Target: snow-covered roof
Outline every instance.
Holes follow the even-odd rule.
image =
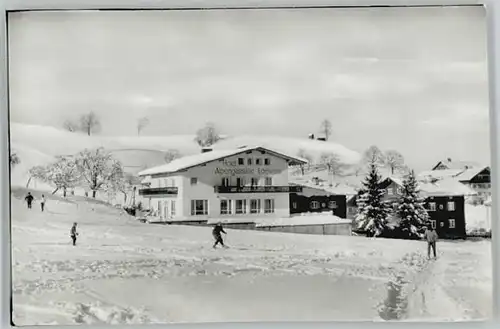
[[[471,180],[476,176],[486,169],[489,169],[488,165],[483,167],[480,167],[468,169],[464,171],[456,177],[460,181],[465,181],[467,182]]]
[[[427,180],[421,180],[417,179],[418,187],[419,191],[421,191],[422,195],[429,196],[468,196],[477,194],[474,190],[461,183],[454,178],[446,178],[438,180],[432,182]],[[386,177],[398,185],[403,187],[403,180],[398,177]]]
[[[140,171],[138,176],[144,176],[167,173],[174,173],[224,158],[237,155],[248,151],[257,150],[262,150],[279,157],[287,159],[293,164],[304,164],[308,162],[297,157],[293,157],[265,148],[256,146],[258,147],[245,147],[228,150],[216,150],[184,157],[174,160],[170,163]]]
[[[449,177],[454,177],[459,175],[464,172],[465,169],[446,169],[442,170],[431,170],[422,172],[417,175],[418,179],[428,178],[441,179]]]
[[[328,184],[322,182],[317,185],[313,182],[309,181],[301,181],[299,182],[291,182],[290,185],[297,185],[306,187],[323,191],[336,195],[344,195],[348,196],[357,194],[356,188],[340,183],[335,183],[331,186]]]
[[[480,167],[481,165],[478,163],[470,161],[454,161],[444,160],[439,162],[435,165],[433,169],[437,168],[440,164],[444,165],[445,166],[449,169],[458,169],[462,170],[470,168]]]
[[[452,178],[443,179],[433,182],[435,183],[427,182],[419,182],[419,187],[423,194],[429,196],[465,196],[478,195],[475,191],[463,184]]]

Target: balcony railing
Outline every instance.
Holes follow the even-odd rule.
[[[139,190],[139,195],[144,196],[164,195],[166,194],[173,195],[177,195],[178,193],[178,188],[176,187],[161,187],[157,188],[144,188]]]
[[[215,193],[289,193],[294,192],[298,193],[302,192],[302,186],[245,186],[241,187],[235,186],[215,186],[214,189]]]

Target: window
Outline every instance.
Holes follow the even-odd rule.
[[[402,195],[403,193],[403,188],[401,187],[397,187],[397,194]]]
[[[443,210],[444,209],[444,205],[442,204],[440,204],[439,207],[440,210]]]
[[[259,213],[260,213],[261,203],[260,204],[260,199],[253,199],[251,200],[250,201],[250,213],[254,214]]]
[[[246,200],[236,200],[236,214],[245,214],[246,212]]]
[[[444,227],[444,222],[440,222],[440,227]]]
[[[432,202],[428,204],[429,208],[429,211],[436,211],[436,203],[434,202]]]
[[[455,219],[449,219],[449,228],[455,228]]]
[[[243,187],[245,184],[244,178],[240,177],[239,176],[236,180],[236,183],[238,187]]]
[[[434,229],[436,229],[436,220],[430,220],[431,224],[431,227]]]
[[[256,160],[256,165],[261,165],[261,160],[262,159],[258,158]]]
[[[330,209],[334,209],[337,208],[337,204],[336,201],[329,201],[329,207]]]
[[[220,212],[222,215],[227,214],[231,214],[232,212],[232,200],[221,200],[220,205]]]
[[[394,193],[393,192],[393,188],[388,188],[387,191],[388,195],[393,195]]]
[[[271,162],[269,158],[265,158],[264,163],[266,165],[270,165]]]
[[[196,177],[192,177],[190,181],[191,185],[196,185],[198,181]]]
[[[176,202],[175,200],[171,200],[171,216],[174,217],[175,217],[176,213]]]
[[[311,201],[310,205],[311,209],[319,209],[320,207],[320,203],[317,201]]]
[[[164,187],[168,187],[169,186],[168,183],[168,179],[164,179]]]
[[[295,209],[297,209],[297,203],[295,202],[292,203],[292,208]]]
[[[258,178],[251,178],[251,186],[257,186],[258,184]]]
[[[252,158],[248,158],[247,161],[247,163],[250,167],[252,164]]]
[[[244,165],[244,159],[242,158],[238,158],[238,165]]]
[[[456,202],[452,201],[447,203],[447,207],[448,211],[455,211],[455,203]]]
[[[265,180],[265,185],[267,186],[271,186],[272,184],[272,177],[266,177]]]
[[[264,212],[267,213],[274,213],[275,209],[274,199],[265,199],[265,207]]]
[[[224,178],[222,178],[222,186],[230,186],[230,178],[226,177]]]
[[[191,215],[208,215],[208,200],[191,200]]]

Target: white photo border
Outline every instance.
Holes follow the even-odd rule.
[[[286,329],[293,328],[330,328],[333,324],[336,328],[359,329],[378,327],[422,328],[426,329],[441,328],[452,325],[456,328],[499,328],[500,304],[500,291],[498,285],[500,273],[500,244],[497,238],[500,234],[500,223],[496,220],[499,216],[500,194],[499,195],[500,176],[495,168],[500,168],[500,108],[500,16],[500,0],[475,1],[471,0],[0,0],[0,224],[0,263],[2,269],[0,291],[0,328],[14,327],[11,323],[11,289],[10,202],[10,181],[8,156],[10,148],[9,139],[8,82],[7,15],[9,11],[40,10],[88,10],[111,9],[119,10],[148,9],[205,9],[282,8],[382,6],[450,6],[485,5],[488,24],[488,59],[490,110],[490,135],[492,182],[492,239],[493,283],[493,320],[484,322],[433,323],[413,322],[343,322],[291,323],[241,323],[181,324],[162,324],[155,327],[182,328],[188,329],[193,328],[255,329],[260,328]],[[126,328],[148,328],[152,325],[133,325]],[[92,326],[96,328],[112,328],[117,326]],[[56,326],[60,328],[74,328],[74,326]]]

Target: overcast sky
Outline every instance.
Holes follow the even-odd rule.
[[[418,168],[432,167],[436,160],[447,157],[489,163],[488,85],[485,11],[480,7],[456,8],[406,8],[195,11],[61,12],[17,13],[9,16],[11,121],[45,125],[61,126],[63,121],[93,110],[100,116],[104,135],[134,135],[137,118],[148,116],[151,122],[144,135],[191,134],[207,121],[213,121],[225,134],[264,134],[306,137],[308,133],[317,131],[323,118],[333,123],[333,140],[360,152],[374,143],[383,149],[396,149],[402,152],[410,164]]]

